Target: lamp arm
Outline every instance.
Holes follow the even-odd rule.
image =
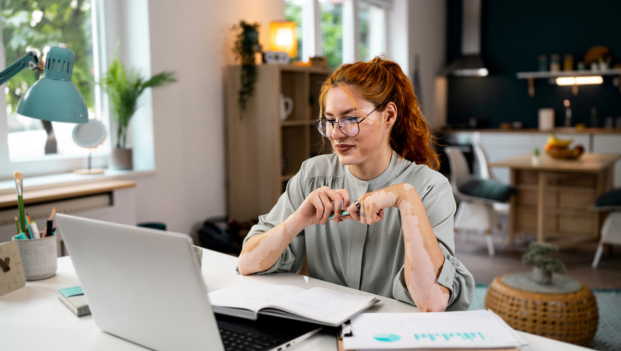
[[[28,64],[29,69],[33,71],[37,70],[39,71],[43,71],[43,67],[41,63],[33,52],[28,52],[27,54],[12,64],[7,68],[4,71],[0,72],[0,85],[4,84],[23,69],[27,66],[25,65]]]

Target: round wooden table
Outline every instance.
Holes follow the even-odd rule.
[[[587,347],[591,344],[598,328],[599,318],[597,302],[594,295],[588,287],[581,283],[581,287],[576,291],[568,293],[544,293],[522,290],[508,284],[502,280],[508,275],[504,275],[495,278],[488,288],[485,301],[485,308],[491,310],[498,315],[513,328],[517,330]]]

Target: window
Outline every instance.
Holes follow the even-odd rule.
[[[359,60],[369,60],[378,55],[386,52],[387,30],[387,10],[391,5],[391,0],[285,0],[286,20],[297,21],[299,29],[298,36],[300,51],[304,53],[296,59],[306,61],[311,56],[326,56],[330,68],[337,68],[343,63]]]
[[[321,16],[321,21],[322,45],[323,53],[326,57],[331,68],[335,68],[339,66],[343,63],[343,8],[342,1],[320,0]]]
[[[378,54],[386,52],[386,12],[384,8],[367,2],[361,1],[358,10],[359,30],[358,41],[358,59],[365,61],[370,60]]]
[[[35,52],[39,58],[45,62],[50,47],[65,43],[75,56],[75,60],[72,79],[84,98],[89,112],[89,118],[100,118],[107,126],[108,120],[99,112],[99,90],[95,84],[95,77],[99,73],[94,57],[98,49],[92,44],[97,42],[94,23],[95,7],[94,0],[24,0],[20,1],[3,1],[1,11],[2,38],[5,54],[4,68],[21,58],[29,51]],[[27,89],[39,79],[43,77],[43,72],[33,72],[26,68],[5,83],[4,94],[0,99],[6,102],[5,108],[0,110],[0,122],[8,125],[0,127],[0,137],[8,141],[8,151],[6,145],[0,146],[0,160],[6,160],[11,163],[18,162],[22,168],[29,168],[25,163],[53,159],[57,160],[69,157],[84,157],[90,150],[80,148],[73,142],[72,135],[74,124],[43,121],[17,115],[16,111],[18,102]],[[94,150],[94,155],[107,153],[109,149],[108,142]]]
[[[297,23],[296,30],[296,34],[298,42],[298,46],[297,55],[294,59],[296,61],[303,61],[303,34],[302,36],[303,7],[305,0],[285,0],[285,17],[287,21],[293,21]]]

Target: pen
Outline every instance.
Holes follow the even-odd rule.
[[[37,224],[34,220],[32,223],[30,223],[33,233],[33,237],[36,239],[40,239],[41,237],[40,230],[39,232]]]
[[[29,237],[30,239],[34,239],[34,235],[31,228],[28,220],[26,220],[26,225],[29,233]]]
[[[46,228],[44,232],[43,237],[46,237],[49,233],[50,237],[53,233],[52,230],[53,225],[53,221],[52,219],[48,219],[46,223]]]
[[[346,216],[350,214],[346,211],[343,211],[341,214],[341,216]],[[334,219],[334,214],[333,214],[328,218],[330,219]]]

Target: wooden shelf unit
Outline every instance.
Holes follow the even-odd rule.
[[[229,66],[227,74],[227,113],[226,124],[227,146],[227,206],[229,218],[237,220],[248,220],[269,212],[285,189],[287,183],[299,170],[304,160],[314,156],[333,152],[329,141],[322,142],[322,138],[313,126],[319,115],[318,99],[321,86],[332,71],[326,69],[288,65],[272,65],[267,64],[257,66],[257,80],[253,96],[248,100],[246,110],[241,114],[238,102],[241,66]],[[293,110],[286,120],[281,120],[281,94],[293,100]]]

